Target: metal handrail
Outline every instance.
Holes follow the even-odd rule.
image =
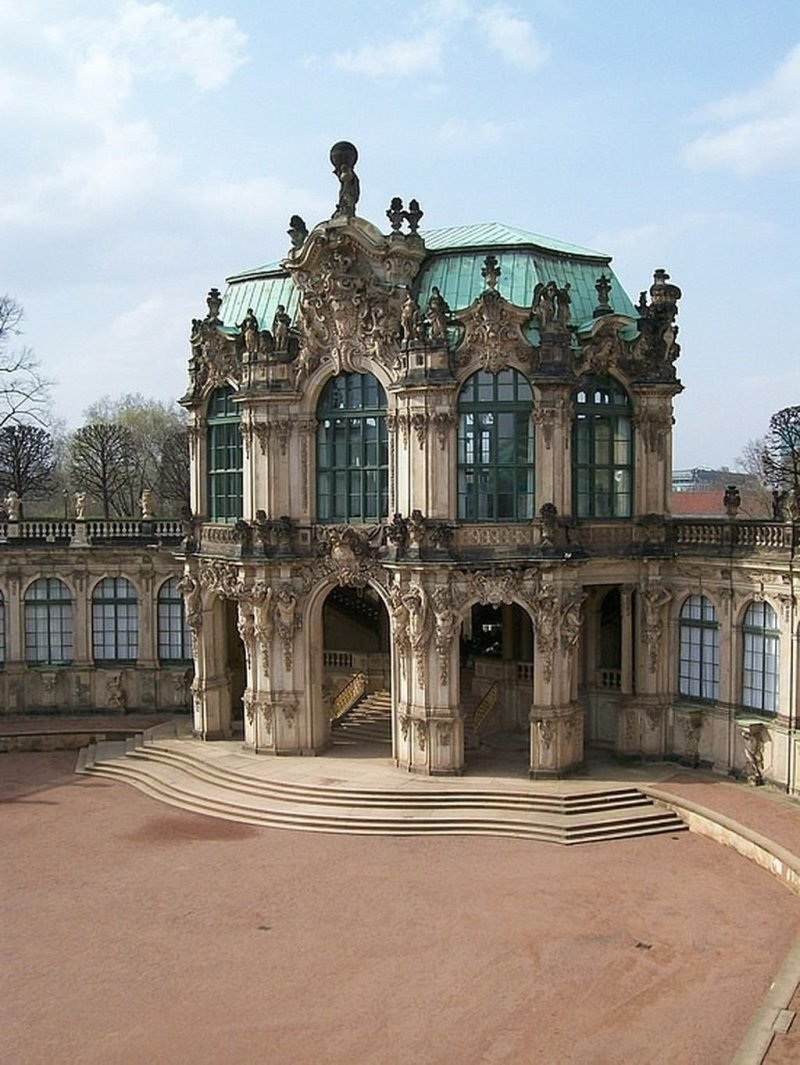
[[[341,717],[359,701],[366,693],[368,684],[367,675],[360,670],[350,679],[332,700],[330,716],[333,721]]]

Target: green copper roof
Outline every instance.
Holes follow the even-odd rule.
[[[490,248],[498,246],[533,246],[545,251],[561,253],[565,255],[589,257],[607,262],[611,258],[607,254],[557,240],[514,227],[510,227],[498,222],[489,222],[427,231],[421,233],[427,248],[432,251],[471,248]]]
[[[253,309],[262,330],[271,329],[274,317],[279,305],[283,304],[289,317],[294,319],[298,300],[298,293],[291,279],[283,272],[278,263],[236,275],[228,278],[221,311],[221,317],[224,324],[230,327],[238,326],[245,316],[249,308]]]
[[[509,302],[522,307],[531,307],[536,284],[555,281],[559,287],[570,284],[572,324],[577,325],[590,321],[597,302],[595,282],[602,272],[611,279],[610,303],[617,313],[636,318],[638,313],[611,269],[609,255],[494,222],[426,231],[422,235],[429,253],[417,277],[416,296],[421,308],[426,307],[432,288],[436,285],[453,311],[467,308],[486,286],[481,273],[487,253],[495,254],[501,269],[497,289]],[[228,277],[221,313],[224,324],[230,328],[239,324],[251,306],[263,329],[270,329],[279,304],[283,304],[292,319],[296,316],[297,293],[292,282],[279,263],[272,263]]]

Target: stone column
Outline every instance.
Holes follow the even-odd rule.
[[[561,516],[569,516],[572,511],[571,445],[572,437],[572,421],[569,386],[558,382],[537,385],[533,415],[535,431],[536,497],[538,507],[549,502],[553,503]]]

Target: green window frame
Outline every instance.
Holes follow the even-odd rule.
[[[572,450],[573,506],[576,518],[601,519],[631,518],[633,507],[633,425],[631,400],[623,386],[611,377],[592,376],[583,378],[573,397],[574,416]]]
[[[216,389],[210,396],[207,412],[207,463],[208,513],[211,521],[234,521],[242,517],[243,501],[243,457],[240,409],[231,401],[235,391],[230,387]]]
[[[192,661],[191,635],[186,622],[184,598],[178,588],[178,578],[170,577],[161,587],[158,594],[157,607],[158,648],[160,662],[173,662],[187,663]]]
[[[534,516],[534,437],[532,423],[533,395],[530,383],[516,369],[508,368],[495,374],[482,370],[471,375],[464,383],[458,398],[458,518],[465,521],[507,522],[529,520]]]
[[[95,662],[123,662],[134,663],[138,657],[139,620],[138,613],[138,601],[135,589],[128,579],[121,577],[106,577],[97,584],[92,595],[92,622],[93,656]]]
[[[69,665],[73,659],[73,607],[72,598],[66,585],[59,578],[38,578],[26,589],[24,605],[26,663],[33,665]]]
[[[370,373],[342,373],[330,379],[323,390],[317,408],[317,520],[322,523],[355,523],[380,521],[388,515],[388,446],[386,422],[386,395],[379,381]]]
[[[679,620],[680,641],[679,690],[681,696],[706,701],[718,700],[719,686],[719,627],[714,606],[704,595],[690,595],[681,608]]]
[[[748,607],[743,620],[742,702],[745,707],[764,713],[773,714],[778,712],[780,655],[780,633],[777,615],[771,605],[765,602],[754,602]]]

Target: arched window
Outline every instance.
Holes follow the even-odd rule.
[[[769,604],[762,602],[750,604],[743,620],[743,657],[742,702],[745,707],[769,713],[776,713],[778,709],[779,665],[779,632],[777,615]]]
[[[178,588],[178,579],[173,577],[166,581],[159,590],[157,611],[158,627],[158,653],[160,662],[187,662],[192,660],[191,637],[185,618],[184,600]]]
[[[458,517],[468,521],[511,521],[528,520],[533,516],[534,492],[533,437],[531,421],[533,398],[530,385],[522,374],[510,368],[494,374],[480,370],[466,380],[459,396],[458,473]]]
[[[687,598],[680,611],[680,641],[679,690],[681,695],[704,700],[717,700],[719,687],[719,631],[715,609],[705,596],[693,595]]]
[[[633,462],[632,420],[630,399],[622,386],[611,377],[588,377],[583,379],[574,397],[573,464],[573,490],[575,515],[579,518],[629,518],[632,512]]]
[[[30,664],[53,665],[62,665],[71,663],[73,656],[73,613],[72,600],[68,589],[62,581],[56,578],[40,578],[32,583],[26,591],[24,604],[26,661]]]
[[[5,605],[3,593],[0,590],[0,669],[3,669],[5,664]]]
[[[135,589],[127,579],[106,577],[95,586],[92,601],[93,658],[97,662],[135,662],[138,656],[138,605]]]
[[[386,398],[382,386],[372,374],[344,373],[333,378],[325,385],[317,409],[318,427],[317,444],[317,517],[320,522],[364,522],[380,520],[388,514],[388,450],[386,424]]]
[[[225,387],[214,391],[209,400],[207,415],[208,513],[212,521],[236,520],[242,516],[242,476],[243,466],[240,410],[232,401],[233,388]]]

